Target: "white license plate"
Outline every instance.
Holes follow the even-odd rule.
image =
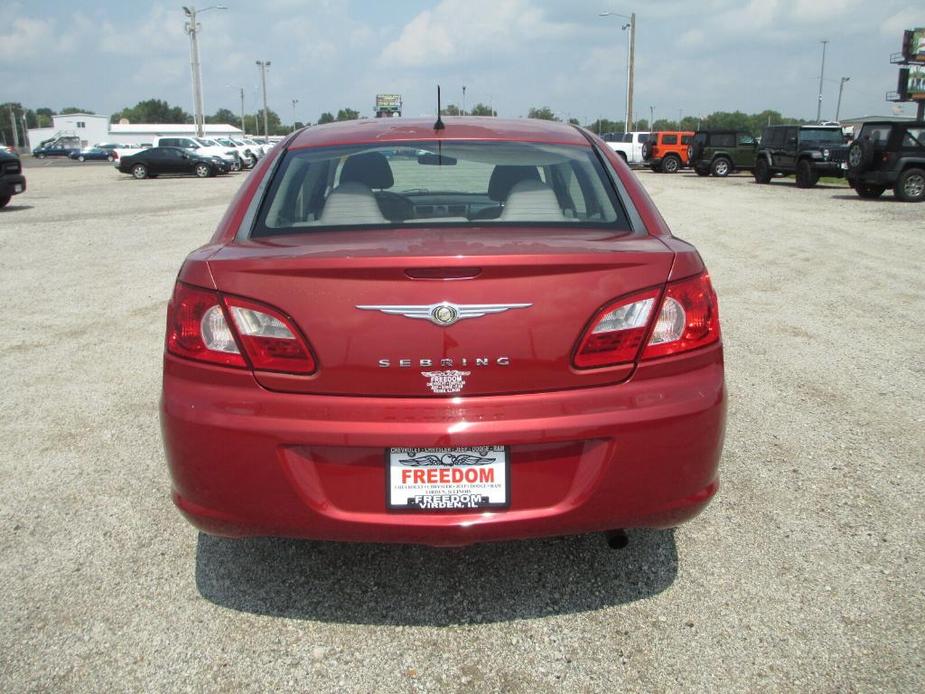
[[[387,450],[387,505],[389,509],[414,510],[446,510],[469,511],[481,509],[508,507],[510,500],[510,482],[508,450],[502,446],[465,448],[392,448]]]
[[[848,163],[844,162],[843,161],[840,165],[841,169],[846,170],[849,168]]]
[[[14,193],[22,193],[23,191],[23,186],[20,184],[15,184],[14,187]]]

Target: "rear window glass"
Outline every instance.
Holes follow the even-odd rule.
[[[678,142],[678,136],[675,134],[663,134],[662,137],[662,144],[667,145],[676,145]]]
[[[733,147],[735,144],[735,135],[732,133],[716,133],[711,136],[711,144],[715,147]]]
[[[921,148],[925,147],[925,128],[919,128],[909,127],[903,137],[903,148]]]
[[[303,149],[288,152],[267,189],[251,236],[258,237],[325,229],[412,226],[539,226],[592,227],[629,230],[626,213],[611,182],[592,148],[534,143],[449,141]]]

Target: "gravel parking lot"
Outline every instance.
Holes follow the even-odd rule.
[[[639,173],[676,233],[699,246],[719,292],[727,352],[730,409],[721,494],[702,516],[674,532],[635,531],[626,550],[609,551],[600,535],[453,549],[254,540],[237,542],[196,535],[170,504],[157,417],[165,304],[183,256],[208,237],[245,174],[209,179],[132,180],[107,166],[29,166],[29,191],[0,212],[0,293],[5,311],[0,326],[0,687],[2,691],[439,691],[868,691],[925,689],[925,525],[923,521],[925,285],[925,205],[862,200],[844,186],[797,190],[790,179],[759,187],[746,177],[719,179]]]

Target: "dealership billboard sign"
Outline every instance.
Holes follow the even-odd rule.
[[[905,31],[903,39],[902,54],[903,61],[910,64],[925,64],[925,27],[921,27]]]
[[[378,94],[376,97],[376,103],[375,110],[377,114],[382,113],[400,113],[402,109],[402,105],[401,96],[397,94]]]

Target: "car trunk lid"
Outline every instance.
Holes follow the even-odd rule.
[[[310,377],[256,371],[256,379],[272,390],[338,395],[425,396],[510,394],[593,386],[626,380],[633,365],[587,370],[573,368],[572,351],[595,311],[617,297],[666,282],[675,255],[656,238],[594,230],[521,229],[511,230],[408,229],[395,231],[327,232],[276,237],[267,240],[238,242],[221,248],[208,262],[217,289],[271,304],[292,318],[308,338],[320,366]]]

